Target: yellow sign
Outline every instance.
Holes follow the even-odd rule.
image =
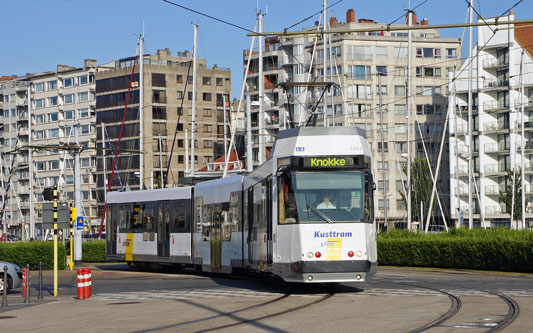
[[[342,238],[328,238],[327,244],[326,259],[327,260],[340,260],[341,258],[342,246]]]

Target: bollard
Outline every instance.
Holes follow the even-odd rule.
[[[85,290],[85,294],[86,298],[90,298],[92,295],[92,276],[91,269],[89,268],[87,268],[85,272],[85,278],[86,276],[85,283],[86,288]]]
[[[79,268],[78,270],[77,268],[77,298],[80,300],[85,299],[85,293],[84,274],[84,270],[83,268]]]
[[[42,278],[43,280],[42,273],[42,262],[40,262],[39,265],[39,292],[38,299],[43,299],[42,286]]]
[[[26,290],[24,303],[29,303],[30,301],[30,293],[31,287],[30,289],[31,282],[30,269],[30,265],[28,262],[26,270],[27,274],[26,281]]]
[[[26,268],[23,268],[22,271],[23,275],[22,282],[22,296],[25,300],[26,295],[26,291],[27,277],[27,272]]]
[[[6,307],[8,306],[7,301],[7,286],[8,288],[7,272],[8,268],[6,264],[4,267],[3,282],[4,287],[3,288],[3,296],[2,307]]]

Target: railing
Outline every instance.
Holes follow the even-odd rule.
[[[524,148],[527,149],[533,149],[533,141],[527,141],[527,139],[524,143]],[[517,150],[521,149],[522,145],[520,140],[518,140],[516,144],[516,148]]]
[[[485,195],[499,195],[501,191],[502,192],[505,192],[505,187],[500,185],[488,185],[486,186],[485,187]]]
[[[533,107],[533,100],[530,98],[524,97],[523,99],[519,98],[515,99],[514,101],[515,107],[520,108],[522,105],[523,103],[524,107],[525,108],[529,108]]]
[[[484,166],[484,172],[487,173],[495,173],[499,172],[498,169],[498,164],[489,164]]]
[[[485,212],[487,215],[504,214],[504,213],[501,207],[499,206],[486,206],[485,208]]]
[[[487,153],[491,153],[501,151],[505,151],[510,149],[510,145],[507,143],[508,144],[500,143],[486,143],[488,144],[484,144],[484,152]]]
[[[462,165],[464,166],[458,166],[457,169],[459,175],[468,175],[468,166],[466,166]]]
[[[508,103],[507,103],[500,101],[487,101],[483,102],[483,108],[485,112],[489,112],[491,111],[504,109],[508,109],[509,107]]]
[[[533,128],[533,123],[530,119],[529,117],[525,117],[524,120],[524,129]],[[515,124],[516,128],[521,128],[522,126],[522,122],[520,121],[516,121]]]
[[[508,65],[508,61],[507,61],[504,59],[485,59],[483,62],[483,68],[493,67],[504,66]]]
[[[468,194],[468,187],[466,186],[461,186],[457,188],[456,189],[456,195],[464,195]]]
[[[507,80],[488,80],[484,81],[484,88],[494,88],[505,87],[509,85],[509,81]]]
[[[496,131],[503,130],[507,129],[504,122],[498,121],[494,122],[485,123],[482,129],[486,132]]]

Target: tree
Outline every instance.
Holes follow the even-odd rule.
[[[411,166],[412,177],[411,178],[413,191],[411,195],[412,215],[413,220],[423,222],[421,221],[422,217],[427,217],[433,182],[432,181],[428,163],[426,158],[414,159]],[[399,192],[404,202],[407,204],[406,194],[402,191]],[[423,208],[422,212],[420,208],[420,202],[422,202]],[[406,166],[403,173],[407,174]],[[436,197],[434,200],[434,208],[436,201]]]
[[[521,169],[515,170],[508,171],[507,176],[507,183],[505,191],[500,191],[500,196],[505,205],[507,214],[508,212],[510,215],[513,210],[513,214],[512,218],[514,222],[522,219],[522,192],[521,173]],[[514,185],[514,208],[512,207],[513,199],[513,183]],[[527,206],[529,201],[527,197],[525,204]]]

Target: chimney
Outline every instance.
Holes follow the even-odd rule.
[[[346,13],[346,22],[349,23],[355,23],[355,13],[353,9],[349,9]]]
[[[418,25],[417,20],[417,16],[415,12],[413,10],[412,15],[412,25]],[[409,12],[407,12],[406,17],[406,21],[405,21],[406,23],[404,24],[408,25],[409,23]]]
[[[339,24],[337,19],[336,18],[332,16],[330,19],[330,26],[337,26]]]
[[[428,19],[426,18],[424,18],[421,22],[420,24],[426,26],[428,25]]]

